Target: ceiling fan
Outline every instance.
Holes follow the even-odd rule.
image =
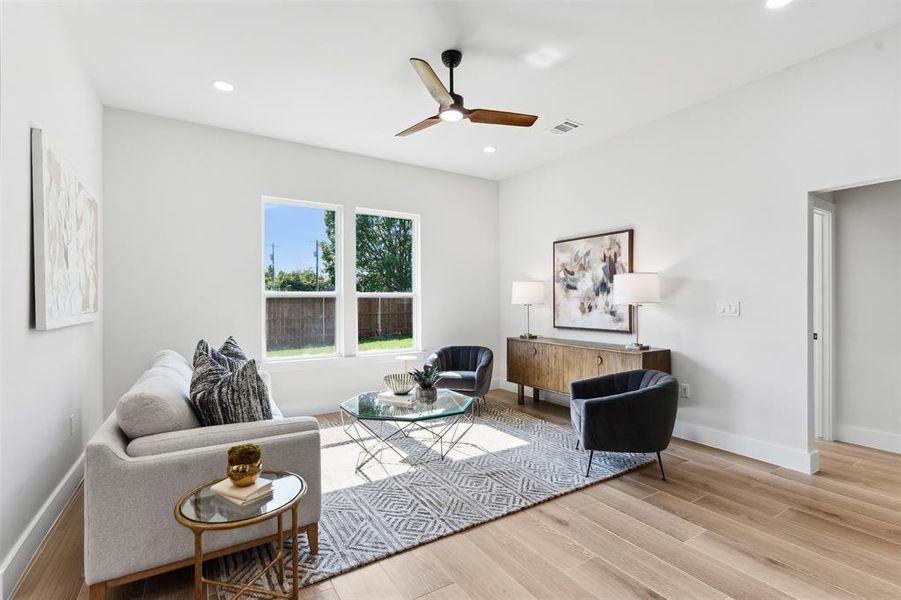
[[[482,109],[469,110],[464,107],[462,96],[454,92],[454,70],[462,61],[462,53],[457,50],[446,50],[441,55],[443,64],[449,69],[450,91],[444,86],[427,61],[417,58],[411,58],[410,62],[430,94],[439,104],[439,113],[422,121],[395,135],[404,137],[425,129],[442,121],[455,122],[467,119],[474,123],[491,124],[524,127],[529,127],[537,120],[538,116],[519,113]]]

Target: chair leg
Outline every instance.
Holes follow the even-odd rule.
[[[666,481],[665,473],[664,470],[661,457],[660,451],[657,451],[656,453],[659,466],[661,474],[662,480]]]
[[[579,450],[580,448],[580,440],[577,439],[576,444],[576,450]]]
[[[589,477],[593,455],[594,450],[590,450],[589,458],[585,477]]]

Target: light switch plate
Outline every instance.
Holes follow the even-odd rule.
[[[740,301],[726,301],[716,303],[716,315],[724,317],[739,317],[741,310]]]

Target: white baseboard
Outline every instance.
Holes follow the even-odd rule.
[[[819,455],[817,451],[807,452],[748,437],[685,422],[677,421],[674,432],[677,437],[745,456],[805,473],[812,473],[819,470]],[[568,405],[568,396],[552,393],[542,392],[542,401]],[[516,392],[518,387],[501,378],[493,378],[491,389],[501,389]]]
[[[498,377],[494,377],[490,386],[490,389],[502,389],[507,391],[516,392],[517,388],[516,384],[511,383],[507,381],[503,378]]]
[[[813,473],[819,470],[819,455],[817,451],[808,451],[792,448],[753,438],[702,426],[677,420],[674,431],[674,436],[751,458],[804,473]]]
[[[0,565],[0,594],[4,598],[10,598],[18,585],[22,575],[48,533],[72,497],[83,478],[84,453],[83,451],[28,524]]]
[[[836,423],[834,425],[834,439],[836,440],[896,453],[901,453],[901,435],[895,433],[875,430]]]

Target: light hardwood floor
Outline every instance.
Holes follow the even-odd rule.
[[[675,438],[663,458],[669,480],[661,482],[656,464],[412,550],[304,589],[302,599],[418,599],[428,600],[496,598],[802,598],[901,598],[901,456],[840,443],[820,443],[822,471],[814,476],[805,475]],[[82,498],[79,491],[30,568],[16,599],[87,599],[82,570]],[[191,599],[191,571],[182,570],[111,590],[108,598]],[[517,407],[514,394],[499,391],[490,393],[488,402],[498,402],[557,423],[568,423],[567,409],[544,403]]]

